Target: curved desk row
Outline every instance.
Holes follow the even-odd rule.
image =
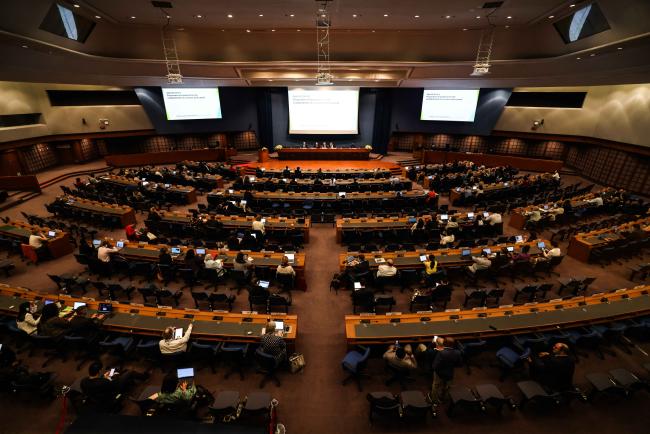
[[[395,192],[349,192],[345,193],[345,197],[341,197],[339,193],[331,192],[327,193],[285,192],[250,192],[253,199],[287,201],[303,201],[307,200],[318,201],[361,200],[370,200],[393,199],[397,198]],[[227,200],[240,200],[244,198],[245,191],[237,190],[225,190],[224,192],[208,193],[208,203],[212,204],[216,204],[220,201]],[[401,198],[410,199],[424,198],[427,194],[422,190],[411,190],[402,192]]]
[[[529,254],[533,257],[541,255],[541,251],[538,247],[538,242],[544,242],[546,246],[550,246],[550,241],[541,239],[528,242],[505,244],[454,249],[423,250],[413,251],[379,252],[366,253],[365,255],[370,264],[370,268],[376,268],[384,261],[377,262],[374,258],[392,259],[396,268],[401,269],[424,269],[423,262],[420,257],[422,255],[435,255],[439,268],[458,267],[470,265],[473,263],[472,256],[480,256],[484,249],[490,249],[492,253],[498,251],[509,246],[514,248],[513,254],[519,252],[524,245],[529,245],[530,249]],[[339,253],[339,264],[341,272],[346,270],[347,258],[354,253]],[[462,255],[463,251],[469,251],[472,253],[466,256]]]
[[[629,231],[633,229],[633,225],[639,224],[646,234],[646,237],[650,236],[650,217],[646,217],[641,219],[623,224],[616,227],[601,229],[585,233],[579,233],[572,237],[569,243],[567,254],[583,262],[588,262],[592,252],[595,249],[607,246],[607,245],[618,241],[622,241],[626,238],[619,232],[624,231]]]
[[[52,258],[58,258],[73,252],[74,248],[71,243],[69,233],[58,230],[53,230],[49,228],[33,225],[20,221],[12,221],[8,223],[0,226],[0,235],[4,237],[19,240],[21,243],[28,244],[32,230],[36,230],[44,234],[47,238],[45,244]],[[50,236],[50,232],[54,232],[54,236]]]
[[[552,210],[557,202],[549,202],[549,203],[516,208],[511,210],[510,213],[511,217],[509,223],[510,226],[518,229],[523,229],[528,221],[528,217],[527,213],[533,210],[533,208],[539,208],[544,219],[547,214],[547,210]],[[572,198],[570,200],[573,210],[594,206],[588,201],[600,195],[596,193],[589,193],[584,195]],[[562,201],[559,201],[562,205]]]
[[[380,344],[391,343],[397,340],[408,342],[429,342],[433,336],[453,336],[459,338],[483,338],[514,334],[550,331],[635,317],[650,314],[650,286],[647,285],[584,297],[575,297],[567,300],[559,299],[543,303],[530,303],[519,306],[501,306],[497,308],[477,308],[470,310],[449,309],[444,312],[421,312],[416,314],[368,315],[349,315],[344,318],[348,345],[363,344]]]
[[[82,198],[74,196],[59,196],[55,202],[55,206],[75,211],[86,212],[90,215],[84,220],[93,220],[91,215],[101,215],[114,217],[118,217],[123,227],[129,224],[136,224],[135,210],[130,206],[116,205]]]
[[[156,190],[148,190],[154,192],[167,192],[172,193],[185,200],[185,203],[190,204],[197,201],[197,196],[196,189],[191,186],[164,184],[161,182],[157,184]],[[132,178],[111,174],[98,177],[98,181],[122,188],[127,188],[140,189],[140,187],[145,187],[142,181],[138,181]]]
[[[41,301],[48,300],[59,301],[65,306],[73,306],[75,302],[85,302],[90,311],[97,311],[100,303],[112,304],[112,312],[101,322],[104,330],[137,335],[160,336],[166,327],[171,326],[186,328],[193,319],[192,339],[216,341],[251,342],[258,342],[264,328],[269,320],[283,321],[285,326],[284,338],[290,343],[295,343],[298,321],[297,315],[280,314],[262,315],[254,313],[232,313],[216,311],[206,312],[195,309],[173,309],[166,307],[148,307],[134,303],[122,303],[107,301],[97,301],[91,298],[78,298],[65,295],[43,294],[27,289],[0,284],[0,313],[13,316],[17,315],[20,304],[26,301]]]

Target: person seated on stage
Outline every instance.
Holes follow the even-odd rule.
[[[277,364],[279,364],[287,360],[287,352],[286,343],[283,338],[276,333],[276,323],[273,321],[269,321],[266,326],[265,334],[261,338],[261,347],[263,352],[274,357]]]
[[[413,354],[410,344],[403,346],[396,346],[391,344],[383,355],[383,358],[391,367],[402,370],[413,370],[417,369],[417,362]]]
[[[183,353],[187,351],[187,344],[189,340],[193,326],[193,320],[188,326],[183,336],[179,338],[175,339],[175,327],[168,327],[163,331],[162,338],[159,342],[159,346],[161,354],[170,354]]]
[[[161,387],[161,391],[150,396],[149,399],[154,400],[160,404],[175,404],[182,401],[190,402],[195,397],[197,390],[194,383],[188,384],[187,380],[179,381],[179,380],[175,371],[172,371],[164,377]]]
[[[289,259],[287,256],[283,256],[281,262],[282,263],[278,266],[276,270],[276,274],[290,275],[295,276],[295,271],[293,268],[289,263]]]
[[[481,255],[482,256],[474,257],[473,255],[472,259],[474,263],[468,267],[468,271],[474,274],[479,270],[489,269],[491,265],[491,261],[488,257],[488,255],[484,250]]]
[[[223,269],[223,260],[219,259],[214,260],[212,254],[208,253],[207,253],[204,258],[204,267],[207,269],[215,269],[219,270]]]
[[[252,223],[252,230],[255,231],[259,232],[262,234],[266,233],[265,232],[265,225],[263,221],[262,222],[262,217],[261,215],[257,215]]]
[[[387,259],[385,263],[379,265],[376,275],[377,278],[387,278],[394,277],[397,273],[397,269],[394,265],[393,259]]]
[[[547,352],[542,352],[533,358],[529,358],[530,366],[530,373],[531,377],[553,391],[565,391],[573,389],[573,379],[575,368],[575,361],[569,354],[569,347],[564,343],[559,342],[554,345],[550,354]]]
[[[33,302],[24,302],[19,305],[19,312],[16,321],[17,328],[21,330],[29,335],[36,334],[38,327],[39,323],[43,316],[39,316],[37,320],[34,316],[37,310],[37,305]]]
[[[162,247],[159,251],[158,262],[161,265],[170,265],[174,262],[166,247]]]
[[[111,377],[111,369],[104,370],[101,362],[95,361],[88,367],[88,377],[81,380],[80,386],[83,393],[97,405],[110,407],[115,401],[118,395],[126,393],[134,384],[136,380],[144,381],[148,378],[148,374],[132,371],[114,372]]]
[[[101,261],[107,263],[111,261],[111,254],[119,251],[120,249],[116,247],[112,247],[108,241],[104,240],[101,244],[97,251],[97,258]]]
[[[29,242],[28,240],[29,245],[33,248],[38,258],[42,259],[48,256],[47,241],[48,241],[47,237],[39,231],[34,229],[29,237]]]

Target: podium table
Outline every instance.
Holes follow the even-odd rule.
[[[363,148],[337,148],[329,149],[325,148],[321,149],[315,148],[285,148],[278,150],[279,160],[368,160],[369,158],[370,150]]]

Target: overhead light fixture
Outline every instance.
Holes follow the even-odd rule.
[[[179,27],[175,30],[179,31],[183,31],[186,30],[182,27]]]
[[[268,79],[269,83],[270,82],[274,81],[272,79]]]
[[[233,15],[231,14],[227,14],[227,18],[232,19],[233,17]]]
[[[296,16],[293,14],[288,15],[291,17],[292,17]]]
[[[550,15],[549,17],[548,15],[548,19],[552,19],[556,16],[553,15]]]
[[[28,45],[22,45],[22,48],[26,49],[29,48]]]
[[[575,59],[580,60],[581,60],[581,57],[578,57]]]
[[[385,17],[386,17],[390,16],[387,14],[382,15]]]
[[[76,8],[80,8],[80,5],[78,4],[74,4],[72,5]]]
[[[476,19],[480,19],[482,17],[480,16],[476,16]]]
[[[590,56],[591,57],[593,57],[597,55],[595,53],[591,53]]]
[[[420,15],[414,15],[414,18],[420,18]]]
[[[617,50],[623,50],[623,47],[617,47]]]
[[[329,0],[322,0],[317,12],[316,18],[317,48],[317,63],[316,86],[326,86],[333,85],[333,76],[331,72],[330,61],[330,37],[331,17],[327,8]]]
[[[171,16],[170,15],[166,15],[167,20],[168,19],[171,19]]]
[[[506,25],[504,26],[506,29],[510,28],[510,25]]]
[[[508,16],[505,18],[509,19],[512,19],[512,16]]]
[[[491,25],[482,31],[478,47],[476,59],[471,76],[482,76],[486,74],[489,74],[491,65],[490,62],[491,54],[493,47],[495,30],[494,26]]]
[[[136,16],[130,16],[130,19],[136,19]]]
[[[249,33],[252,31],[250,29],[246,29],[246,32]]]
[[[271,32],[275,32],[277,30],[275,29],[271,29]]]
[[[462,31],[467,31],[468,29],[467,28],[463,28]]]
[[[257,16],[262,17],[264,16],[264,14],[260,14]]]
[[[301,29],[297,29],[297,32],[301,32]]]
[[[373,33],[375,33],[375,30],[370,31]]]
[[[356,14],[352,14],[353,19],[354,18],[357,18],[359,16]]]
[[[204,15],[199,14],[195,15],[195,19],[196,18],[200,19],[204,17],[202,16]]]
[[[570,4],[569,7],[571,8],[573,8],[577,5],[575,4]]]

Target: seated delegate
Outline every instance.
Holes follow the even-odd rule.
[[[159,342],[159,346],[161,354],[170,354],[183,353],[187,351],[187,344],[190,338],[191,333],[193,326],[191,322],[183,336],[176,338],[175,333],[175,327],[168,327],[163,331],[162,338]]]

